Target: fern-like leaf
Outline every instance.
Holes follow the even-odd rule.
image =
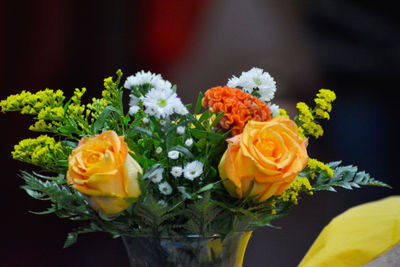
[[[334,174],[331,179],[326,173],[320,173],[316,179],[312,189],[315,191],[327,190],[330,191],[336,191],[334,187],[341,187],[350,190],[354,188],[358,188],[361,186],[378,186],[382,187],[391,188],[389,185],[373,178],[371,178],[369,174],[364,171],[358,171],[357,167],[352,165],[346,166],[339,166],[340,162],[334,162],[327,165],[333,170]]]

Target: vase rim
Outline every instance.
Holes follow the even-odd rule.
[[[137,235],[128,234],[124,235],[121,235],[121,237],[140,238],[154,238],[161,239],[188,238],[194,238],[192,239],[201,238],[205,239],[214,238],[218,238],[223,236],[221,234],[217,234],[207,235],[207,236],[195,234],[193,235],[176,235],[164,236],[160,236],[141,234]],[[235,231],[237,232],[232,232],[227,235],[228,236],[232,234],[245,234],[253,231]]]

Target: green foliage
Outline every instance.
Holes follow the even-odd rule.
[[[334,186],[343,188],[351,190],[354,188],[358,188],[361,186],[377,186],[391,188],[390,186],[380,181],[371,178],[369,174],[364,171],[358,171],[357,167],[352,165],[346,166],[339,166],[342,161],[338,161],[327,164],[334,172],[334,176],[331,178],[322,172],[316,177],[313,186],[313,191],[327,190],[336,192]]]
[[[39,200],[47,200],[51,201],[51,206],[45,211],[39,213],[42,214],[56,213],[59,217],[68,218],[72,220],[85,220],[89,219],[92,213],[91,209],[88,207],[88,203],[80,193],[65,184],[65,177],[61,176],[55,177],[50,177],[36,174],[32,174],[22,171],[21,174],[21,178],[25,180],[26,184],[22,188],[32,197]]]

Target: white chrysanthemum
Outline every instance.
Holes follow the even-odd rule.
[[[168,156],[169,158],[174,160],[179,158],[180,155],[178,151],[174,150],[172,150],[168,152]]]
[[[234,76],[229,80],[227,85],[230,87],[242,87],[242,90],[247,92],[252,93],[254,89],[258,89],[259,91],[261,101],[267,102],[273,99],[276,89],[276,83],[273,78],[268,72],[264,72],[261,68],[253,68],[246,72],[242,72],[241,76],[238,78]]]
[[[125,88],[131,89],[135,86],[146,84],[149,84],[153,86],[160,84],[167,81],[163,80],[160,74],[154,74],[149,71],[150,72],[146,72],[142,71],[138,72],[134,75],[129,76],[125,82],[124,85]]]
[[[187,191],[186,193],[186,188],[183,186],[178,186],[177,188],[180,193],[182,194],[182,198],[183,200],[187,199],[191,199],[192,197]]]
[[[183,126],[178,126],[176,130],[177,134],[183,135],[185,132],[185,127]]]
[[[185,140],[185,145],[189,147],[193,144],[193,139],[191,138],[187,138],[189,139]]]
[[[280,107],[276,104],[273,104],[269,102],[268,105],[269,108],[272,114],[272,117],[274,117],[278,115],[279,115],[279,111]]]
[[[135,114],[140,110],[140,107],[138,106],[131,106],[129,109],[129,114],[133,116]]]
[[[163,168],[159,168],[155,170],[149,175],[148,179],[149,178],[152,182],[156,183],[160,183],[162,181],[163,177],[163,173],[164,169]]]
[[[159,89],[170,90],[172,88],[172,84],[169,81],[161,79],[157,79],[157,80],[152,82],[153,87]]]
[[[174,108],[174,112],[177,114],[181,115],[185,115],[189,113],[187,109],[183,103],[181,101],[179,104],[178,102]]]
[[[165,195],[170,195],[172,192],[173,191],[171,185],[167,182],[164,182],[160,183],[158,187],[160,192]]]
[[[228,87],[235,88],[239,86],[241,86],[240,83],[240,79],[238,77],[234,76],[231,76],[233,77],[229,79],[227,85]]]
[[[145,107],[145,111],[148,115],[155,116],[159,119],[171,115],[174,113],[182,114],[182,109],[181,111],[183,105],[181,101],[174,92],[170,89],[165,89],[153,88],[147,93],[143,99],[143,104]]]
[[[139,104],[139,98],[135,97],[137,96],[131,95],[130,94],[129,110],[129,114],[132,115],[136,114],[140,109]]]
[[[163,150],[162,147],[157,147],[155,152],[158,154],[162,153]]]
[[[139,98],[133,95],[130,95],[130,99],[129,106],[138,106],[139,102]]]
[[[189,180],[191,180],[191,181],[200,176],[203,172],[203,163],[200,163],[202,162],[196,160],[191,162],[184,167],[184,177]]]
[[[142,121],[144,124],[148,124],[149,123],[149,119],[146,117],[145,116],[142,120]]]
[[[179,166],[176,166],[172,167],[172,168],[170,172],[175,178],[176,176],[176,178],[181,176],[183,172],[183,168]]]

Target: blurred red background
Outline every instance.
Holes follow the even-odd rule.
[[[393,186],[393,190],[378,188],[363,188],[352,192],[341,190],[337,193],[325,192],[304,198],[288,216],[275,222],[282,230],[263,228],[254,233],[246,253],[244,266],[296,266],[324,226],[336,215],[354,205],[399,193],[397,162],[396,105],[396,89],[399,81],[400,59],[400,45],[397,14],[391,5],[369,1],[315,1],[278,3],[274,1],[203,0],[181,1],[177,0],[119,1],[0,1],[0,77],[1,99],[24,90],[38,91],[45,88],[62,89],[69,97],[76,86],[88,88],[86,99],[100,95],[104,78],[114,74],[119,67],[128,76],[142,69],[160,73],[178,87],[178,93],[186,103],[194,102],[199,92],[218,85],[224,85],[232,75],[238,75],[254,66],[262,68],[276,78],[278,89],[274,102],[294,113],[293,107],[297,101],[310,102],[319,88],[335,89],[338,98],[334,106],[331,120],[324,124],[326,135],[317,140],[310,140],[309,154],[326,162],[341,159],[346,164],[354,164]],[[17,176],[18,170],[31,167],[12,160],[10,154],[14,145],[22,139],[37,135],[27,130],[32,118],[13,113],[0,115],[2,150],[1,156],[2,180],[0,191],[1,223],[0,266],[129,266],[122,241],[102,233],[83,235],[77,244],[67,249],[61,249],[66,235],[76,224],[50,215],[40,216],[28,213],[45,209],[48,204],[31,199],[19,187],[23,183]]]

